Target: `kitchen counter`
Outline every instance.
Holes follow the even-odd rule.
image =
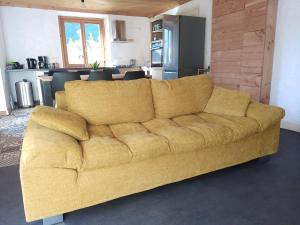
[[[52,76],[47,75],[54,71],[56,72],[67,71],[76,71],[85,72],[81,76],[83,81],[88,79],[88,75],[84,75],[89,72],[90,68],[59,68],[57,69],[12,69],[6,70],[6,76],[9,86],[10,95],[12,99],[16,104],[17,100],[16,95],[15,83],[24,79],[25,79],[32,83],[33,94],[34,102],[42,104],[44,103],[43,85],[47,83],[52,81]],[[119,80],[123,79],[125,72],[127,71],[140,69],[140,67],[133,67],[131,68],[123,68],[119,69],[120,74],[113,74],[113,80]],[[146,77],[151,79],[151,76]],[[105,68],[110,68],[109,66]]]
[[[41,75],[43,76],[38,76],[38,80],[39,79],[44,82],[51,82],[53,78],[53,76]],[[112,74],[112,79],[115,80],[123,80],[123,79],[125,75],[125,73],[121,74]],[[82,81],[83,80],[88,80],[89,75],[80,75]],[[145,78],[151,79],[153,77],[150,75],[145,75]]]
[[[53,106],[52,91],[51,83],[53,78],[53,76],[42,75],[44,76],[39,76],[37,79],[39,80],[40,88],[41,89],[40,92],[42,96],[40,99],[41,99],[41,105]],[[112,74],[113,81],[114,80],[123,80],[125,73],[121,74]],[[88,82],[89,75],[80,75],[81,79],[82,80]],[[153,77],[150,75],[146,75],[145,78],[151,79]]]
[[[8,72],[29,72],[27,71],[34,72],[49,72],[49,69],[9,69],[5,71]]]
[[[33,93],[33,97],[35,102],[38,103],[40,102],[42,98],[40,86],[40,81],[37,77],[42,76],[50,70],[46,69],[14,69],[12,70],[6,70],[6,79],[8,83],[10,95],[13,101],[17,102],[16,94],[15,83],[24,79],[25,79],[31,82],[32,84]]]

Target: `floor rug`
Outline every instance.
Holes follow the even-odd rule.
[[[0,167],[15,165],[19,164],[20,153],[20,149],[22,144],[23,136],[24,131],[32,109],[18,109],[20,110],[15,110],[8,116],[1,116],[0,119]]]

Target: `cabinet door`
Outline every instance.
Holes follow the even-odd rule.
[[[204,64],[205,39],[205,29],[206,19],[198,17],[180,16],[180,30],[179,53],[179,76],[193,75],[197,74],[197,68],[203,68]]]

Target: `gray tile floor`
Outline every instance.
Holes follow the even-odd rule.
[[[133,195],[88,208],[65,214],[65,225],[300,225],[300,133],[282,130],[279,154],[272,156],[269,161],[263,160],[258,160],[201,176],[181,182],[165,186],[149,191]],[[25,225],[18,170],[17,166],[0,168],[0,225]],[[29,225],[42,225],[41,221],[37,221]]]

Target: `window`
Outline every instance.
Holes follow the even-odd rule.
[[[102,19],[79,18],[69,17],[59,17],[60,30],[61,36],[62,51],[64,64],[65,67],[90,67],[90,65],[96,61],[98,61],[103,67],[105,62],[104,45],[104,24]]]

